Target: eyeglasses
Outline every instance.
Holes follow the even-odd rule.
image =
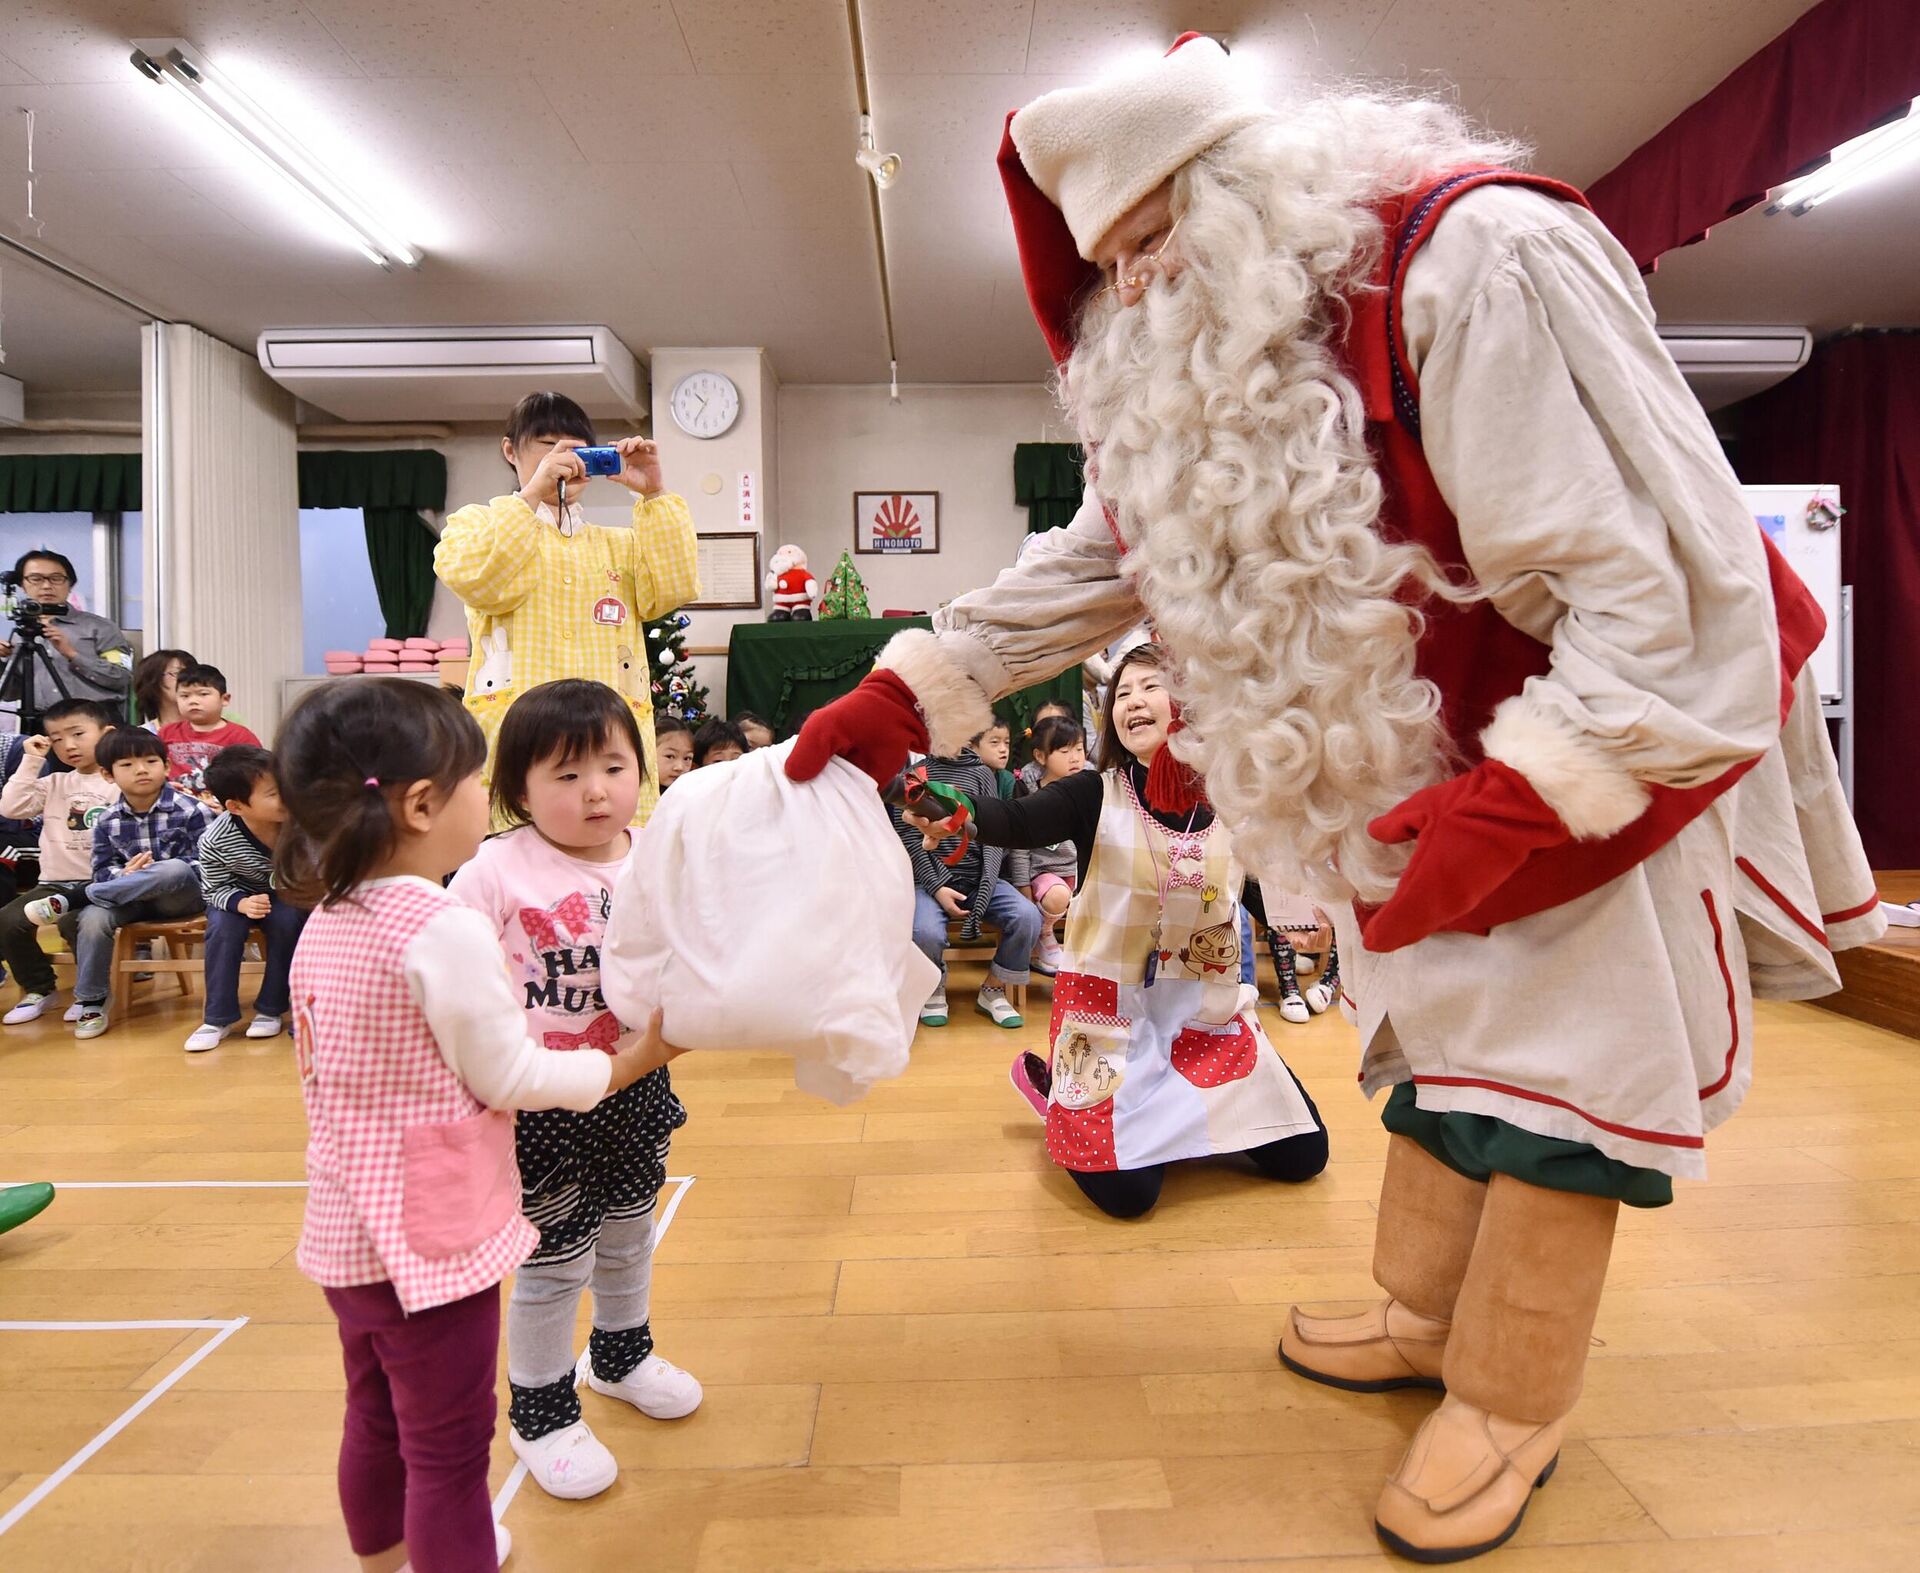
[[[1162,274],[1164,264],[1162,260],[1177,231],[1182,220],[1176,219],[1158,246],[1152,251],[1141,255],[1135,261],[1134,270],[1125,277],[1118,277],[1095,294],[1094,299],[1098,300],[1110,294],[1117,297],[1122,290],[1144,290],[1153,278]]]
[[[64,573],[22,575],[22,584],[51,588],[56,588],[69,585],[74,581]]]

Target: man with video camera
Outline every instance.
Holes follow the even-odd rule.
[[[28,551],[10,572],[0,575],[0,584],[8,593],[10,626],[0,643],[0,707],[18,711],[21,731],[38,731],[40,714],[64,698],[85,698],[124,708],[132,677],[133,654],[126,634],[108,618],[73,608],[68,600],[78,581],[70,559],[45,547]]]

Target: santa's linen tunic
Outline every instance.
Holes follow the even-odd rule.
[[[1591,213],[1520,186],[1487,186],[1459,197],[1407,268],[1402,319],[1407,357],[1419,380],[1424,455],[1457,522],[1467,560],[1501,616],[1551,649],[1551,670],[1526,684],[1525,704],[1562,716],[1623,769],[1648,782],[1690,787],[1760,753],[1760,763],[1654,856],[1591,894],[1479,935],[1440,934],[1387,956],[1367,953],[1349,908],[1336,913],[1349,1010],[1361,1027],[1366,1090],[1412,1079],[1422,1109],[1488,1114],[1544,1136],[1589,1143],[1613,1158],[1680,1176],[1704,1176],[1704,1135],[1737,1108],[1750,1081],[1751,997],[1812,998],[1840,987],[1830,951],[1873,939],[1884,929],[1806,673],[1781,731],[1778,649],[1753,519],[1703,414],[1659,341],[1638,270]],[[1099,501],[1091,493],[1070,527],[1038,536],[1019,564],[935,616],[941,649],[991,698],[1046,678],[1101,648],[1142,615]]]

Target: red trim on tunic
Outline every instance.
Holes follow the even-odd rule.
[[[1651,1131],[1611,1122],[1593,1115],[1566,1100],[1544,1093],[1484,1078],[1429,1076],[1416,1075],[1412,1079],[1416,1085],[1429,1085],[1480,1088],[1567,1110],[1597,1128],[1635,1140],[1661,1145],[1697,1149],[1704,1149],[1704,1137]]]
[[[1702,1102],[1722,1091],[1730,1083],[1739,1044],[1739,1027],[1735,984],[1725,955],[1722,931],[1711,892],[1702,889],[1701,896],[1713,934],[1715,954],[1726,990],[1731,1039],[1722,1075],[1713,1083],[1698,1092]]]
[[[1832,924],[1856,919],[1873,911],[1879,906],[1881,898],[1876,891],[1858,905],[1839,912],[1823,914],[1822,921],[1827,924]]]
[[[1773,884],[1760,874],[1757,868],[1745,857],[1735,857],[1735,866],[1778,907],[1801,928],[1824,947],[1831,948],[1828,939],[1822,928],[1796,909]]]

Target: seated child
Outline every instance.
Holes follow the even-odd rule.
[[[1040,911],[1018,888],[1029,882],[1024,851],[1009,855],[969,834],[965,853],[951,866],[944,860],[960,847],[960,837],[948,837],[929,850],[920,831],[907,825],[897,808],[890,808],[896,827],[911,857],[917,886],[913,938],[920,950],[942,970],[942,977],[919,1013],[923,1026],[945,1026],[948,1019],[944,960],[949,921],[962,921],[962,943],[976,939],[983,920],[998,929],[1000,937],[987,979],[976,998],[976,1008],[1000,1027],[1022,1027],[1023,1019],[1005,993],[1006,986],[1029,982],[1030,959],[1041,929]],[[999,779],[976,751],[980,738],[955,757],[928,756],[923,762],[930,780],[944,782],[977,800],[999,801]]]
[[[57,920],[71,946],[92,868],[95,823],[121,796],[112,778],[96,760],[96,746],[116,724],[113,707],[95,700],[66,699],[50,707],[43,716],[48,735],[19,739],[20,763],[0,791],[0,814],[15,820],[39,819],[39,882],[0,908],[0,950],[23,993],[1,1020],[7,1025],[20,1025],[40,1018],[57,986],[52,961],[38,946],[36,924]],[[70,768],[57,774],[46,771],[50,757]],[[53,915],[44,903],[58,898],[60,911]],[[68,1012],[69,1020],[78,1020],[78,1005]]]
[[[751,751],[771,746],[775,740],[773,729],[767,722],[752,712],[743,710],[732,718],[732,724],[741,730],[747,741],[747,749]]]
[[[1015,795],[1024,795],[1040,786],[1043,773],[1038,752],[1040,730],[1044,722],[1055,717],[1080,720],[1075,711],[1062,701],[1054,700],[1043,703],[1035,713],[1025,735],[1030,751],[1030,758],[1015,771],[1018,785]]]
[[[238,990],[240,964],[252,929],[258,924],[263,934],[265,971],[246,1038],[265,1039],[278,1036],[290,1005],[288,978],[295,946],[310,914],[274,892],[274,855],[288,814],[278,791],[276,759],[266,749],[242,745],[223,750],[206,769],[206,786],[226,809],[199,842],[200,875],[207,916],[205,955],[206,1007],[203,1022],[186,1040],[186,1052],[195,1053],[215,1048],[240,1021]]]
[[[1016,779],[1009,769],[1011,754],[1011,730],[1008,723],[996,718],[970,745],[983,763],[995,773],[999,797],[1006,799],[1015,796]]]
[[[662,792],[694,767],[694,731],[683,718],[657,712],[654,719],[659,788]]]
[[[176,698],[182,719],[159,726],[158,733],[166,745],[168,779],[197,794],[203,789],[205,769],[224,748],[243,745],[260,748],[260,739],[246,727],[223,719],[231,697],[225,676],[218,668],[203,663],[186,667],[175,680]]]
[[[95,755],[120,789],[121,801],[103,814],[94,827],[93,874],[76,927],[75,1038],[93,1039],[105,1034],[115,930],[129,923],[185,918],[205,910],[198,861],[199,841],[214,817],[204,802],[168,784],[166,747],[158,737],[141,729],[117,727],[100,740]],[[36,905],[35,920],[52,923],[68,913],[70,900],[57,894]]]
[[[695,769],[740,758],[749,750],[748,741],[740,728],[719,716],[706,721],[693,736],[693,765]]]
[[[1047,976],[1056,976],[1062,953],[1054,928],[1066,914],[1078,881],[1078,853],[1071,839],[1030,849],[1031,897],[1041,911],[1043,926],[1033,962],[1034,969]],[[1036,790],[1082,772],[1086,761],[1085,737],[1080,723],[1069,715],[1054,713],[1037,722],[1033,736],[1034,763],[1040,772]]]

